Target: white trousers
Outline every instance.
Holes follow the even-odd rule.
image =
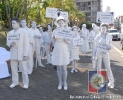
[[[39,66],[41,66],[42,65],[41,60],[41,55],[40,51],[41,53],[40,49],[40,45],[36,45],[36,58],[38,62]]]
[[[11,64],[12,78],[12,82],[16,84],[17,83],[19,82],[18,71],[18,65],[19,63],[21,68],[22,74],[23,84],[26,85],[28,85],[29,82],[27,70],[27,62],[25,61],[11,60]]]
[[[107,72],[107,76],[110,83],[114,84],[114,79],[110,65],[110,60],[109,53],[105,53],[99,52],[97,58],[97,70],[100,70],[102,66],[102,60],[103,58],[104,65]]]
[[[45,43],[45,47],[47,59],[47,63],[51,63],[50,54],[50,45]]]
[[[33,70],[34,61],[33,58],[34,50],[33,49],[33,45],[31,43],[30,45],[29,49],[30,47],[29,52],[29,58],[27,62],[28,73],[31,74]]]

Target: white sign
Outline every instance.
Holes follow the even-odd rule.
[[[59,9],[57,8],[51,8],[47,7],[46,10],[46,17],[51,18],[57,18],[58,16]],[[63,17],[68,20],[68,12],[64,12],[60,11],[60,16],[64,16]]]
[[[114,12],[97,12],[97,17],[96,22],[99,23],[109,23],[109,24],[113,23],[114,17]]]
[[[83,39],[79,38],[75,38],[73,41],[73,45],[75,46],[78,45],[82,45],[83,43]]]
[[[70,39],[71,40],[73,36],[73,33],[71,31],[67,30],[57,30],[54,35],[54,36],[62,38]]]
[[[93,37],[88,37],[88,41],[91,42],[92,42],[94,41],[94,37],[92,36]]]
[[[20,34],[12,34],[14,35],[9,35],[7,39],[8,39],[7,42],[8,40],[11,44],[11,42],[16,42],[20,40]]]
[[[100,43],[98,45],[98,50],[105,52],[108,52],[111,48],[111,46],[109,45],[104,44]]]
[[[35,34],[34,39],[41,39],[41,36],[36,35]]]

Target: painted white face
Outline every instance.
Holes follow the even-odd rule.
[[[86,24],[83,24],[83,29],[86,29]]]
[[[21,25],[23,28],[26,27],[26,23],[27,25],[26,20],[22,20],[21,23]]]
[[[42,26],[41,28],[40,26],[39,30],[42,34],[43,31]]]
[[[101,28],[101,32],[102,34],[106,34],[107,33],[107,29],[106,26],[102,26]]]
[[[18,29],[19,27],[19,23],[14,20],[12,20],[12,28],[14,29]]]
[[[32,28],[36,28],[36,22],[32,22],[31,24]]]
[[[51,26],[49,25],[47,26],[48,30],[52,30]]]
[[[59,20],[58,23],[59,28],[60,27],[64,27],[65,26],[65,22],[63,20]]]
[[[77,28],[73,28],[73,31],[77,32],[78,31]]]

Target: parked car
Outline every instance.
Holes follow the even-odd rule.
[[[110,36],[111,35],[112,36],[112,40],[115,40],[113,39],[117,40],[121,40],[121,33],[116,29],[109,29],[108,31]]]

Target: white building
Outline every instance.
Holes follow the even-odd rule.
[[[98,11],[102,11],[102,0],[74,0],[76,7],[77,5],[78,10],[84,12],[86,16],[86,21],[92,22],[96,22],[96,18],[97,14]]]

